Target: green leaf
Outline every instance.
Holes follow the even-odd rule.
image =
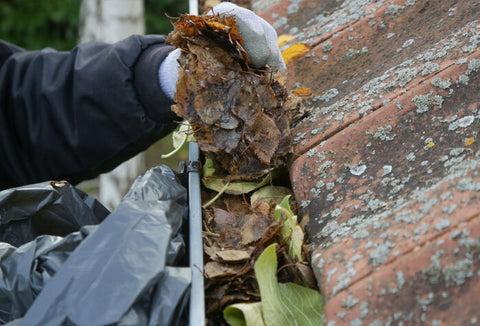
[[[208,207],[216,201],[225,191],[228,188],[229,184],[230,183],[226,183],[224,186],[213,198],[203,205],[202,206],[203,210],[204,209]]]
[[[251,196],[250,202],[252,206],[258,200],[262,198],[275,203],[280,204],[285,196],[292,194],[292,190],[288,188],[279,186],[274,186],[268,185],[261,188],[254,192]]]
[[[225,193],[235,195],[239,195],[244,193],[248,193],[261,187],[271,182],[269,176],[267,176],[261,180],[255,181],[239,181],[231,182],[226,188]],[[215,191],[220,192],[224,187],[226,183],[223,179],[219,178],[204,178],[204,185],[208,188]]]
[[[210,189],[219,192],[225,188],[224,192],[228,194],[239,195],[244,193],[248,193],[266,185],[270,183],[270,176],[266,175],[264,178],[252,181],[237,181],[229,182],[228,186],[224,187],[228,182],[225,177],[217,176],[214,175],[215,169],[213,168],[213,164],[211,160],[207,159],[203,171],[203,176],[202,181],[205,186]]]
[[[213,176],[215,172],[214,164],[213,163],[212,159],[207,158],[203,166],[203,174],[202,172],[203,178],[207,178]]]
[[[281,217],[282,213],[287,213],[287,211],[290,216],[294,216],[294,214],[290,207],[289,202],[291,195],[286,195],[282,200],[277,206],[284,209],[279,209],[275,210],[274,215],[274,219],[277,220]]]
[[[180,147],[186,142],[195,142],[196,140],[194,136],[193,130],[190,124],[187,120],[184,120],[180,125],[178,129],[173,132],[172,137],[173,147],[176,148]]]
[[[291,195],[286,195],[283,199],[280,204],[277,205],[274,214],[274,219],[277,220],[281,217],[283,213],[286,217],[280,230],[280,233],[289,246],[289,251],[288,251],[290,258],[295,259],[301,262],[302,260],[302,256],[301,254],[304,237],[304,232],[301,226],[298,225],[297,220],[297,216],[293,212],[290,207],[289,202]]]
[[[194,136],[193,135],[193,131],[189,122],[185,120],[180,126],[179,128],[172,133],[172,141],[174,149],[170,152],[161,156],[161,158],[168,158],[172,156],[178,152],[186,142],[195,142],[196,140]]]
[[[289,249],[288,253],[291,258],[295,258],[296,257],[301,263],[302,259],[302,247],[304,239],[304,232],[301,226],[297,225],[291,230],[291,236],[289,245]]]
[[[261,302],[257,302],[253,303],[242,303],[234,304],[229,306],[224,309],[224,319],[232,326],[264,326],[265,324],[263,320],[261,306]]]
[[[319,292],[293,283],[279,283],[276,276],[277,266],[277,259],[275,250],[276,244],[273,244],[266,248],[256,262],[254,267],[255,273],[260,290],[261,296],[263,318],[266,325],[297,325],[316,326],[323,325],[323,301]]]

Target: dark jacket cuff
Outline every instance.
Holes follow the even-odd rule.
[[[155,44],[148,47],[140,56],[134,68],[134,85],[138,94],[141,104],[145,109],[148,116],[156,122],[164,123],[175,119],[178,117],[169,109],[174,102],[163,92],[159,82],[158,73],[160,65],[166,57],[175,47],[163,44]]]

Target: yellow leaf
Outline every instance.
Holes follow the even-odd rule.
[[[435,146],[435,143],[432,141],[430,141],[426,146],[427,148],[431,148]]]
[[[465,146],[469,146],[473,144],[475,142],[475,138],[473,137],[469,138],[465,141]]]
[[[286,44],[290,41],[294,39],[294,36],[285,34],[283,34],[279,36],[277,40],[278,46],[280,47]]]
[[[310,88],[297,88],[292,91],[294,95],[299,96],[310,96],[312,93]]]
[[[295,44],[288,48],[282,52],[282,56],[285,62],[285,64],[287,64],[295,60],[309,52],[310,48],[306,44],[300,43],[299,44]]]

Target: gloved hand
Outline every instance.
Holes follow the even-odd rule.
[[[258,68],[265,66],[266,64],[275,69],[285,69],[286,67],[277,43],[277,35],[275,30],[270,24],[250,10],[238,6],[232,3],[227,2],[223,2],[213,8],[206,14],[218,14],[228,16],[234,15],[237,20],[236,24],[240,35],[244,41],[243,46],[249,57],[250,62],[253,67]],[[180,55],[180,49],[176,49],[170,53],[162,63],[159,69],[159,81],[163,91],[172,99],[176,90],[176,85],[178,78],[178,72],[177,70],[178,64],[177,60]]]
[[[277,41],[277,34],[273,27],[266,21],[251,11],[229,2],[223,2],[214,7],[208,14],[219,14],[222,16],[233,16],[237,19],[236,24],[240,35],[244,42],[243,46],[247,53],[250,60],[251,65],[256,68],[264,67],[266,64],[275,69],[282,69],[286,68],[279,49]]]

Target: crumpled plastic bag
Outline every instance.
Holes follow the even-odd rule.
[[[67,183],[44,183],[7,190],[0,192],[0,238],[3,242],[0,246],[0,323],[27,325],[185,325],[191,278],[191,271],[187,264],[184,236],[188,218],[187,192],[171,169],[163,166],[151,169],[137,179],[117,209],[111,213],[94,199]]]

